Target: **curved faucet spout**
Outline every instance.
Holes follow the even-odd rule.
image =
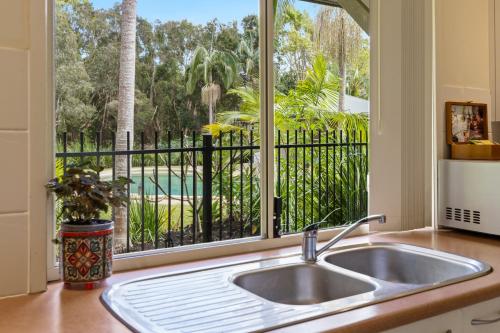
[[[348,227],[339,234],[333,238],[319,250],[316,250],[317,242],[317,235],[319,224],[313,224],[304,228],[303,236],[302,249],[302,258],[307,262],[316,262],[319,255],[331,247],[360,226],[371,221],[377,220],[381,224],[386,224],[386,216],[383,214],[378,214],[365,217],[357,221]]]

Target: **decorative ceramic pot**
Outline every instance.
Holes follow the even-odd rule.
[[[92,224],[86,225],[80,225],[64,223],[61,224],[60,238],[61,244],[61,275],[66,287],[70,288],[85,289],[92,289],[99,285],[99,283],[111,275],[112,269],[113,239],[113,222],[108,220],[94,220]]]

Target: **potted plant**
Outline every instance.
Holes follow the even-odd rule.
[[[113,239],[113,221],[100,218],[100,213],[106,213],[112,207],[124,206],[128,200],[126,188],[131,181],[123,176],[109,182],[100,180],[99,173],[102,169],[92,168],[87,162],[77,166],[71,165],[67,167],[62,175],[50,180],[46,186],[49,192],[54,193],[59,204],[62,221],[59,234],[61,275],[66,287],[75,288],[93,289],[103,280],[110,276],[112,271]]]

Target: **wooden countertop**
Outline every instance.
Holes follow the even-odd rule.
[[[340,332],[373,333],[392,328],[500,296],[500,238],[448,230],[434,231],[430,229],[422,229],[408,232],[379,233],[345,239],[336,246],[342,246],[351,244],[371,242],[396,242],[416,245],[454,253],[485,261],[493,267],[493,272],[483,277],[417,294],[404,297],[334,315],[279,329],[273,332]],[[48,292],[0,300],[0,332],[70,332],[74,333],[85,332],[128,332],[128,330],[104,308],[99,299],[102,289],[90,291],[63,290],[61,282],[48,284]],[[153,268],[114,274],[107,282],[108,285],[129,279],[154,274],[171,272],[244,260],[251,260],[295,253],[299,251],[298,246],[273,250]]]

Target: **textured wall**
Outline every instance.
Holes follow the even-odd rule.
[[[39,291],[45,289],[46,255],[46,197],[43,185],[47,178],[49,155],[49,134],[46,92],[48,73],[46,64],[47,58],[45,53],[47,48],[46,30],[45,0],[21,0],[11,1],[1,0],[0,5],[0,193],[0,297]]]

